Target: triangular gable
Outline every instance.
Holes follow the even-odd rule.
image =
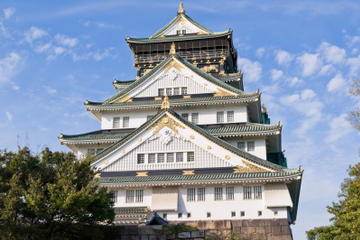
[[[196,129],[196,126],[182,119],[175,113],[167,111],[162,111],[123,140],[116,143],[95,157],[98,159],[93,165],[96,169],[103,170],[116,163],[133,153],[133,150],[149,141],[160,138],[161,144],[168,144],[169,139],[175,138],[196,145],[197,149],[200,149],[214,157],[215,161],[212,167],[234,166],[240,172],[271,172],[282,169],[282,167],[244,152],[217,138],[207,134],[204,130]],[[141,165],[141,170],[155,169],[157,166],[148,164],[149,165]],[[136,155],[132,154],[131,159],[132,163],[137,163]],[[115,171],[126,171],[131,170],[124,167]],[[181,165],[180,168],[189,168],[189,167]],[[167,167],[161,167],[164,169]]]
[[[158,88],[166,88],[166,82],[171,82],[171,86],[173,87],[177,80],[178,87],[188,87],[188,94],[205,93],[213,93],[217,96],[235,96],[244,92],[229,85],[196,67],[184,59],[177,55],[171,55],[166,59],[160,63],[153,69],[147,73],[138,80],[114,96],[104,102],[105,103],[116,103],[130,101],[135,97],[146,97],[151,96],[153,97],[158,95]],[[162,81],[165,86],[156,85],[156,83]],[[191,93],[191,91],[196,91],[198,92]],[[144,92],[148,91],[148,93]]]

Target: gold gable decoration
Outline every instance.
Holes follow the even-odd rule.
[[[170,108],[170,104],[167,94],[164,98],[163,102],[162,103],[161,109],[166,110]]]
[[[177,127],[184,129],[185,129],[185,127],[174,120],[173,119],[166,115],[165,115],[157,121],[154,126],[155,130],[154,128],[153,135],[154,135],[159,132],[162,128],[167,127],[176,133],[178,133]]]
[[[228,92],[223,90],[219,88],[218,87],[216,92],[215,92],[214,96],[218,97],[225,96],[234,96]]]
[[[183,70],[183,66],[178,63],[177,61],[173,60],[169,63],[170,64],[165,65],[163,69],[164,69],[164,73],[166,73],[173,67],[179,71],[180,73],[182,68]]]
[[[176,46],[174,42],[171,44],[171,46],[169,54],[173,55],[176,54]]]
[[[183,1],[181,0],[179,7],[178,14],[184,14],[185,12],[183,6]]]
[[[257,166],[244,161],[243,160],[243,165],[244,163],[245,167],[243,166],[237,165],[234,169],[233,173],[242,173],[259,172],[267,172],[269,171],[262,168],[258,167]]]

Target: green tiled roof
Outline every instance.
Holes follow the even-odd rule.
[[[73,135],[63,135],[63,133],[60,137],[60,140],[93,140],[106,139],[106,140],[110,139],[114,139],[118,140],[126,136],[132,131],[135,129],[130,129],[130,130],[126,132],[124,130],[123,132],[119,132],[116,130],[102,130],[85,133],[81,134]]]
[[[254,123],[246,123],[244,124],[229,124],[218,127],[217,126],[209,128],[204,128],[206,131],[213,135],[218,135],[227,134],[238,133],[236,134],[243,133],[256,132],[277,131],[281,130],[281,126],[279,124],[275,125],[262,124]]]

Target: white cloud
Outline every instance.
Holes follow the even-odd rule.
[[[12,121],[13,117],[13,115],[9,112],[7,112],[5,113],[8,120],[8,121]]]
[[[340,90],[344,86],[346,82],[344,78],[343,78],[341,73],[337,73],[335,77],[331,79],[327,85],[327,90],[330,92]]]
[[[61,34],[57,34],[55,37],[55,40],[60,44],[64,46],[70,47],[74,47],[78,42],[78,39],[76,38],[71,38]]]
[[[286,51],[282,50],[279,50],[275,52],[275,56],[276,60],[279,65],[289,65],[293,59],[294,57],[293,55]]]
[[[256,51],[256,57],[261,58],[263,57],[265,50],[265,48],[258,48]]]
[[[349,45],[351,47],[356,44],[359,43],[360,43],[360,36],[351,36],[347,35],[345,36],[347,40],[347,45]]]
[[[271,76],[272,80],[276,81],[276,80],[280,79],[283,75],[283,72],[281,70],[273,69],[271,71]]]
[[[345,49],[341,48],[337,47],[339,46],[332,45],[326,42],[322,42],[319,48],[319,50],[320,54],[324,57],[326,61],[330,63],[337,64],[344,62],[344,61],[346,57],[346,53]]]
[[[51,47],[53,45],[50,43],[45,43],[47,44],[38,45],[35,49],[36,52],[41,53],[48,51]]]
[[[238,65],[239,65],[241,70],[243,71],[246,81],[251,82],[255,82],[259,80],[261,76],[262,71],[262,67],[260,63],[256,61],[254,62],[251,61],[251,60],[244,58],[239,58],[238,61]]]
[[[65,48],[61,47],[54,47],[54,51],[55,55],[60,55],[64,53],[65,52]]]
[[[329,64],[322,66],[322,67],[319,73],[320,76],[327,75],[328,75],[335,71],[335,68],[330,64]]]
[[[309,76],[315,73],[322,65],[322,63],[319,57],[319,54],[315,54],[305,53],[297,58],[297,60],[302,66],[302,75],[305,77]]]
[[[329,124],[330,125],[330,129],[326,138],[325,137],[325,142],[331,143],[336,141],[350,133],[352,131],[352,127],[348,121],[346,120],[347,114],[341,114],[340,116],[333,118]]]
[[[348,58],[347,63],[346,61],[347,65],[349,65],[350,69],[349,75],[352,77],[356,76],[360,69],[360,54],[358,57],[350,58]]]
[[[53,88],[49,87],[45,87],[45,88],[48,93],[48,94],[53,95],[57,93],[57,90]]]
[[[301,99],[306,100],[308,100],[313,98],[317,95],[316,94],[313,90],[309,89],[306,89],[302,91],[301,94]]]
[[[303,81],[297,77],[293,77],[291,78],[290,78],[286,81],[288,81],[290,86],[292,87],[301,83]]]
[[[96,61],[100,61],[106,57],[107,57],[111,54],[110,53],[109,49],[104,50],[106,51],[100,52],[96,52],[92,54],[94,60]]]
[[[13,8],[5,8],[7,9],[3,9],[4,16],[5,20],[7,20],[15,13],[15,9]]]
[[[26,32],[25,33],[25,40],[30,43],[32,43],[34,40],[39,39],[47,35],[47,32],[42,29],[33,26]]]
[[[19,70],[19,66],[21,62],[21,58],[20,55],[15,52],[13,52],[4,58],[0,59],[0,85],[4,83],[10,82],[15,75],[16,75]]]

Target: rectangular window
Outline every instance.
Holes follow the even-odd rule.
[[[171,96],[172,94],[172,88],[166,88],[166,94],[167,96]]]
[[[177,154],[176,152],[176,162],[183,162],[183,153],[182,152],[178,152]]]
[[[182,95],[186,95],[187,93],[187,87],[182,87],[181,89],[181,93]]]
[[[187,218],[190,218],[191,217],[191,213],[187,213]]]
[[[166,219],[167,219],[167,213],[163,213],[163,218]]]
[[[242,150],[243,151],[247,150],[245,148],[245,142],[238,142],[237,145],[238,149]]]
[[[126,190],[126,203],[133,203],[134,201],[134,190]]]
[[[248,142],[247,143],[247,151],[254,151],[255,149],[255,145],[254,141],[250,141]]]
[[[210,218],[211,216],[211,212],[207,212],[207,218]]]
[[[187,162],[194,162],[194,152],[187,152]]]
[[[234,187],[226,187],[226,200],[234,200]]]
[[[157,162],[160,163],[164,163],[165,161],[165,154],[163,153],[158,153],[157,158]]]
[[[185,35],[186,34],[186,30],[182,30],[182,34]]]
[[[174,95],[180,95],[180,88],[174,88]]]
[[[262,199],[262,187],[260,186],[254,186],[254,199]]]
[[[120,128],[120,117],[114,117],[113,120],[113,128]]]
[[[205,201],[205,188],[198,188],[197,191],[197,201]]]
[[[144,192],[143,190],[136,190],[136,202],[143,202],[143,198]]]
[[[217,112],[217,123],[223,123],[224,121],[224,112]]]
[[[124,117],[123,118],[123,128],[128,128],[129,126],[129,118],[130,117],[126,116]]]
[[[158,96],[164,96],[164,89],[163,88],[159,88],[158,91]]]
[[[192,113],[191,116],[192,120],[191,118],[192,123],[193,123],[197,124],[198,122],[198,118],[199,114],[197,113]]]
[[[182,213],[178,213],[178,218],[182,218]]]
[[[230,123],[234,122],[234,111],[227,111],[227,122]]]
[[[154,115],[147,115],[147,121],[151,119]]]
[[[222,200],[223,200],[223,188],[221,187],[215,187],[214,192],[215,192],[214,199],[215,201]]]
[[[188,113],[183,113],[182,112],[181,117],[188,121],[189,115]]]
[[[177,30],[176,33],[178,35],[182,34],[181,33],[181,30]]]
[[[243,211],[241,211],[240,214],[241,217],[244,217],[245,216],[245,212]]]
[[[252,187],[250,186],[244,186],[243,189],[243,199],[245,200],[252,199]]]
[[[236,212],[234,211],[231,212],[231,217],[235,217],[236,216]]]
[[[145,155],[143,154],[138,154],[137,157],[137,163],[139,164],[143,164],[145,161]]]
[[[114,203],[117,203],[118,201],[118,191],[113,191],[112,194],[113,192],[113,197]]]
[[[195,188],[188,188],[187,191],[187,201],[195,201]]]
[[[157,156],[153,153],[149,154],[148,155],[148,163],[155,163],[155,156]]]
[[[262,211],[258,211],[258,216],[262,216]]]
[[[167,153],[167,162],[169,163],[174,162],[174,153]]]

